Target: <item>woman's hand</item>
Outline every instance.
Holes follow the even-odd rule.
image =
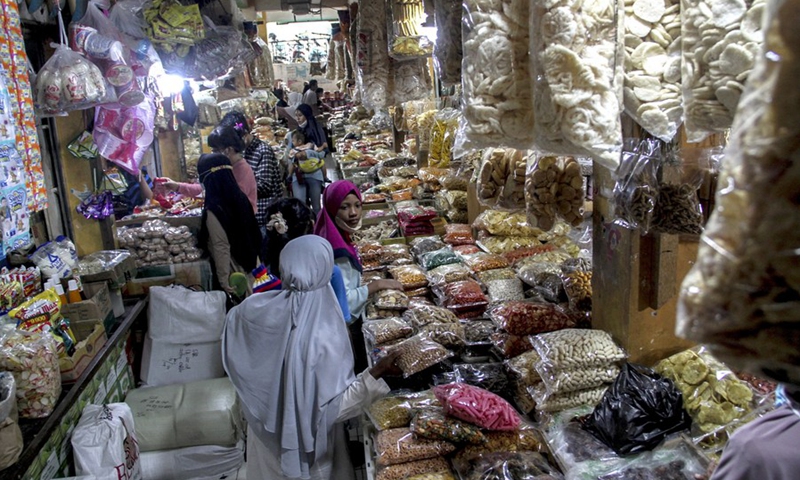
[[[368,285],[368,291],[370,295],[371,295],[378,291],[391,289],[398,290],[403,290],[403,285],[396,280],[388,279],[380,279],[372,281]]]
[[[177,191],[179,187],[178,183],[167,177],[160,177],[154,182],[158,185],[163,186],[166,190],[173,191]]]
[[[369,371],[370,375],[377,380],[385,376],[400,376],[404,372],[396,365],[396,361],[399,357],[401,353],[397,350],[393,350],[388,353],[377,362]]]

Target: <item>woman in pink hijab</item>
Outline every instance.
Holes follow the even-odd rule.
[[[369,296],[380,290],[392,289],[403,290],[402,284],[395,280],[385,279],[375,280],[366,285],[361,285],[362,266],[358,253],[350,236],[361,228],[362,214],[361,194],[355,184],[346,180],[340,180],[330,184],[323,192],[323,204],[316,223],[314,233],[328,240],[333,249],[335,265],[341,270],[344,282],[348,304],[353,321],[349,323],[352,339],[357,371],[361,371],[366,364],[365,351],[363,345],[362,323],[360,319],[364,310]]]

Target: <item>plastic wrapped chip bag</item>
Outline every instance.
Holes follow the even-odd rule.
[[[743,417],[753,409],[753,392],[747,384],[739,379],[724,365],[712,357],[704,347],[681,352],[659,362],[655,367],[656,372],[672,380],[683,395],[684,407],[695,422],[695,434],[708,433]]]
[[[430,408],[438,407],[441,405],[431,390],[427,390],[422,392],[396,392],[373,402],[367,410],[367,414],[376,429],[381,430],[392,428],[407,427],[418,410]]]
[[[0,371],[8,371],[14,375],[16,386],[17,407],[20,418],[41,418],[49,416],[55,407],[61,392],[61,379],[55,338],[50,334],[31,333],[14,329],[9,325],[2,325],[0,331]]]
[[[416,436],[406,427],[397,428],[384,430],[378,433],[375,440],[375,446],[377,454],[376,462],[381,467],[442,456],[453,452],[455,448],[454,444],[441,440],[432,440]]]

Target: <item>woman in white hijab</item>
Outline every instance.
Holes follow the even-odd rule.
[[[298,106],[303,103],[303,94],[296,92],[292,92],[288,94],[287,107],[277,107],[276,110],[278,113],[278,118],[283,119],[287,122],[287,126],[291,132],[291,130],[296,130],[299,126],[295,117],[295,112]]]
[[[225,368],[241,400],[248,423],[248,445],[247,478],[255,480],[280,479],[346,480],[353,478],[353,469],[347,454],[342,421],[357,416],[376,398],[389,392],[389,387],[382,379],[383,375],[401,373],[395,364],[396,355],[386,356],[373,367],[353,377],[353,358],[347,329],[330,281],[334,263],[332,247],[324,238],[308,234],[288,242],[280,256],[281,277],[285,289],[253,295],[228,313],[223,334],[223,360]]]

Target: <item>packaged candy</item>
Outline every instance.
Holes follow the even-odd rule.
[[[520,423],[519,416],[512,406],[500,397],[484,389],[461,383],[453,383],[445,385],[440,385],[433,388],[434,393],[447,414],[489,430],[518,430]]]

